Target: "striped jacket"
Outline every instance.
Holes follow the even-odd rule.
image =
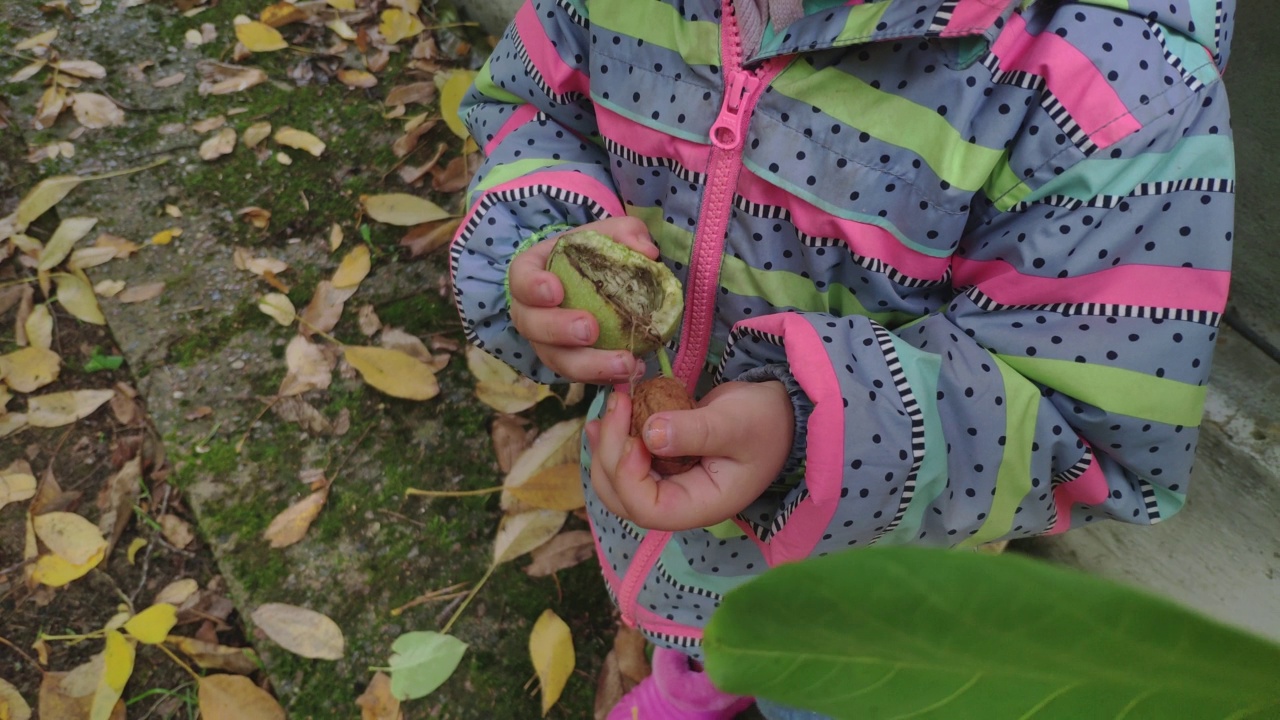
[[[777,563],[878,543],[962,546],[1063,531],[1104,519],[1150,525],[1184,505],[1218,324],[1226,302],[1232,241],[1234,168],[1228,109],[1220,72],[1226,62],[1234,0],[805,0],[805,16],[782,30],[767,26],[758,47],[742,47],[730,0],[533,0],[521,9],[464,101],[462,115],[488,158],[472,184],[469,210],[451,250],[456,298],[470,340],[535,379],[555,380],[509,323],[504,285],[508,263],[521,242],[545,228],[627,213],[643,220],[687,292],[686,319],[674,343],[676,372],[686,383],[733,378],[761,366],[786,366],[804,394],[805,459],[798,480],[718,527],[674,533],[647,531],[611,515],[585,487],[602,570],[625,619],[664,645],[693,647],[723,592]]]

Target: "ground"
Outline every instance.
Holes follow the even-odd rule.
[[[140,440],[148,442],[148,472],[132,523],[103,565],[43,603],[20,582],[24,502],[0,509],[0,639],[0,674],[33,703],[42,673],[31,663],[36,635],[80,633],[100,628],[128,597],[140,610],[170,581],[189,577],[235,605],[217,639],[230,646],[253,642],[266,667],[259,677],[295,718],[349,718],[375,667],[386,666],[392,640],[408,630],[438,630],[448,616],[445,603],[425,604],[393,617],[390,611],[427,591],[481,578],[490,560],[489,545],[501,516],[495,496],[442,499],[405,498],[406,488],[469,489],[497,485],[502,479],[488,431],[497,413],[475,399],[473,379],[459,353],[439,375],[441,395],[425,402],[394,399],[347,375],[302,397],[332,424],[349,417],[349,429],[310,433],[266,409],[285,375],[284,348],[296,330],[279,326],[256,309],[257,299],[274,288],[232,264],[233,246],[290,263],[280,279],[300,309],[351,246],[365,242],[374,267],[331,334],[344,342],[369,344],[357,327],[355,307],[370,304],[383,323],[422,338],[462,344],[463,337],[447,291],[444,253],[413,257],[397,243],[405,229],[362,220],[360,195],[409,191],[459,213],[460,193],[432,191],[432,179],[409,188],[394,171],[400,163],[422,164],[444,143],[441,167],[464,148],[443,122],[422,137],[416,153],[401,161],[390,149],[404,122],[384,117],[387,90],[431,75],[409,68],[407,42],[369,89],[347,88],[327,76],[333,68],[361,64],[355,45],[333,57],[317,52],[335,40],[325,29],[282,29],[298,48],[242,61],[266,71],[271,81],[235,95],[199,95],[197,60],[230,60],[235,15],[256,16],[268,3],[258,0],[141,4],[106,0],[94,14],[40,12],[31,4],[0,7],[0,47],[7,48],[50,27],[60,31],[54,46],[65,59],[91,59],[108,71],[79,89],[107,94],[125,110],[125,125],[79,133],[70,112],[46,130],[31,125],[45,75],[0,87],[10,117],[0,154],[0,218],[41,178],[63,174],[87,175],[168,161],[133,175],[84,183],[30,232],[46,239],[60,217],[97,216],[99,230],[145,244],[137,255],[88,270],[91,281],[165,282],[161,297],[132,305],[101,299],[107,327],[80,322],[56,305],[56,350],[65,360],[62,377],[41,392],[131,384],[148,415],[126,426],[105,409],[67,428],[22,431],[0,441],[0,468],[24,456],[38,476],[50,472],[80,499],[69,508],[96,521],[98,491]],[[406,718],[533,718],[540,714],[527,647],[529,630],[545,608],[566,620],[574,637],[577,667],[551,717],[590,717],[598,672],[617,620],[590,561],[546,578],[528,578],[517,562],[500,567],[451,631],[470,646],[459,670],[437,693],[403,705]],[[285,651],[256,632],[249,615],[266,601],[291,603],[325,613],[342,627],[348,648],[340,661],[307,660]],[[238,132],[261,120],[311,131],[328,145],[321,158],[290,149],[291,166],[241,146],[213,162],[199,160],[196,121],[221,115]],[[124,696],[131,717],[191,717],[192,679],[155,648],[144,647]],[[261,535],[273,516],[308,493],[298,474],[323,468],[334,484],[326,506],[300,544],[270,549]],[[440,70],[477,67],[487,40],[442,2],[421,11],[438,41]],[[155,520],[163,511],[195,522],[199,538],[184,550],[163,542]],[[52,643],[47,669],[68,670],[98,650],[100,643]],[[568,406],[551,399],[522,414],[540,428],[585,413],[585,403]],[[61,140],[74,143],[75,157],[27,163],[28,150]],[[127,361],[117,371],[82,371],[94,348]],[[259,231],[234,214],[252,204],[272,211],[269,227]],[[0,318],[0,354],[15,350],[12,308]],[[216,28],[218,40],[193,48],[183,37],[206,23]],[[0,56],[0,78],[27,65],[24,52]],[[169,245],[146,245],[152,235],[173,226],[184,232]],[[330,253],[329,232],[334,223],[344,228],[344,247]],[[136,537],[151,543],[131,565],[125,551]],[[187,75],[178,85],[157,89],[150,82],[180,71]],[[31,276],[8,260],[0,283]],[[200,624],[197,619],[173,630],[190,636]],[[410,107],[408,114],[441,112],[433,105]],[[142,77],[126,69],[150,60]],[[299,81],[303,64],[315,75]]]

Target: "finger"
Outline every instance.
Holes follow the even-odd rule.
[[[593,420],[587,423],[585,430],[591,457],[589,476],[593,490],[604,506],[613,514],[625,517],[625,509],[614,490],[601,461],[598,450],[601,420]]]
[[[630,399],[622,393],[614,392],[610,396],[605,412],[593,431],[595,438],[592,449],[591,483],[597,494],[609,509],[616,514],[629,519],[634,519],[625,503],[621,502],[617,493],[615,472],[624,447],[629,439]]]
[[[648,258],[656,260],[659,254],[658,248],[652,239],[645,223],[637,218],[626,216],[619,216],[605,219],[591,224],[589,228],[610,236],[617,242],[643,254]]]
[[[751,422],[750,418],[727,412],[723,405],[708,405],[685,411],[667,411],[655,414],[647,420],[643,433],[643,439],[648,450],[656,455],[667,457],[682,456],[715,456],[736,457],[744,448],[744,443],[750,434],[741,429],[743,424]]]
[[[558,278],[552,273],[546,270],[547,258],[554,246],[554,241],[544,241],[535,244],[514,258],[508,272],[510,291],[513,299],[523,304],[538,307],[556,307],[564,300],[563,288]]]
[[[601,350],[590,348],[558,346],[538,343],[533,343],[534,350],[543,363],[562,376],[574,381],[595,384],[614,384],[627,382],[642,370],[642,363],[627,351]]]
[[[575,347],[590,346],[597,338],[599,331],[598,323],[590,313],[579,310],[530,306],[516,302],[511,305],[510,312],[512,321],[520,335],[531,342],[552,345]]]

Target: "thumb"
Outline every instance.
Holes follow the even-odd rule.
[[[732,456],[737,435],[731,419],[726,417],[722,409],[709,405],[689,410],[656,413],[646,421],[643,438],[646,446],[652,454],[667,457],[687,455],[694,456]]]

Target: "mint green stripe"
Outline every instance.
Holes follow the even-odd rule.
[[[678,582],[690,586],[711,591],[720,594],[724,594],[753,578],[755,575],[749,574],[735,577],[699,573],[691,568],[688,561],[681,551],[680,544],[673,540],[665,545],[660,557],[663,567],[670,576]]]
[[[483,95],[496,101],[513,104],[525,104],[525,100],[513,94],[498,86],[492,79],[490,65],[490,61],[487,59],[474,80],[475,89]]]
[[[469,194],[467,204],[470,205],[475,197],[491,188],[538,170],[565,164],[568,161],[543,158],[534,158],[514,162],[495,167]]]
[[[866,309],[849,289],[841,285],[830,284],[827,291],[818,290],[811,280],[794,273],[753,268],[740,259],[725,254],[722,258],[720,283],[731,292],[745,297],[758,297],[775,306],[795,308],[802,311],[823,312],[840,316],[859,315],[867,317],[889,327],[895,327],[917,316],[898,312],[884,313],[872,312]],[[691,252],[693,234],[670,225],[663,220],[661,208],[640,208],[632,206],[627,213],[644,220],[664,256],[686,264]]]
[[[658,130],[663,133],[696,143],[709,146],[709,138],[704,134],[699,134],[656,122],[647,116],[643,116],[604,99],[599,95],[593,92],[591,96],[593,103],[605,107],[616,114],[624,116],[640,125]]]
[[[743,164],[758,175],[769,178],[769,182],[780,187],[811,204],[836,217],[879,227],[890,233],[904,245],[918,252],[934,257],[950,257],[950,251],[929,247],[914,241],[901,232],[894,224],[882,217],[854,212],[846,208],[829,202],[799,187],[772,173],[758,164],[744,158]]]
[[[1204,46],[1177,32],[1169,31],[1164,33],[1167,47],[1172,54],[1179,58],[1185,68],[1204,84],[1212,84],[1218,81],[1220,77],[1210,55],[1206,53],[1206,44],[1212,49],[1213,35],[1214,3],[1193,3],[1193,12],[1207,16],[1203,25],[1200,16],[1195,19],[1197,26],[1197,35],[1200,35],[1203,28],[1208,28],[1207,38],[1197,38],[1204,40]]]
[[[1023,198],[1030,201],[1053,195],[1063,195],[1084,201],[1099,195],[1126,196],[1142,183],[1175,181],[1196,178],[1209,178],[1236,179],[1232,138],[1225,135],[1201,135],[1184,137],[1171,150],[1161,153],[1147,153],[1127,159],[1098,158],[1080,161],[1069,170]]]
[[[1003,151],[970,143],[944,118],[932,110],[905,98],[876,89],[854,76],[832,67],[816,70],[807,63],[793,63],[773,81],[774,90],[799,102],[818,107],[829,115],[884,141],[912,151],[924,159],[938,176],[955,187],[966,190],[978,190],[998,163]]]
[[[703,528],[718,539],[724,540],[745,538],[747,536],[740,527],[731,519],[727,519],[717,524]]]
[[[929,507],[946,489],[948,474],[946,443],[939,415],[936,408],[937,388],[941,365],[941,356],[921,350],[903,341],[898,336],[890,336],[913,394],[919,404],[924,419],[925,431],[925,455],[917,474],[915,492],[898,527],[883,536],[877,543],[883,545],[899,545],[912,543],[917,539],[923,516]]]
[[[1216,52],[1214,31],[1216,8],[1216,3],[1209,1],[1203,1],[1191,0],[1190,4],[1192,16],[1196,27],[1192,37],[1204,47],[1210,48],[1211,52]],[[1166,37],[1173,36],[1175,32],[1167,32]],[[1185,63],[1188,56],[1180,55]],[[1202,47],[1200,57],[1205,57]],[[1190,66],[1194,67],[1201,63],[1197,62]]]
[[[1129,11],[1129,0],[1090,0],[1089,4],[1106,7],[1110,7],[1124,11]]]
[[[995,362],[1002,375],[1005,395],[1006,423],[1004,452],[996,478],[996,492],[986,519],[977,533],[961,543],[957,547],[973,547],[999,538],[1010,532],[1014,525],[1017,508],[1031,489],[1031,457],[1038,410],[1042,397],[1036,386],[997,356]]]
[[[1151,486],[1153,490],[1161,519],[1167,519],[1181,510],[1185,504],[1186,500],[1185,494],[1172,491],[1162,486],[1153,484]]]
[[[1197,427],[1201,423],[1207,388],[1120,368],[1062,360],[999,355],[1000,359],[1028,378],[1109,412],[1175,425]]]
[[[692,65],[720,65],[720,29],[718,24],[708,21],[687,21],[674,6],[655,0],[593,0],[590,17],[592,25],[653,44],[680,54],[685,61]]]

